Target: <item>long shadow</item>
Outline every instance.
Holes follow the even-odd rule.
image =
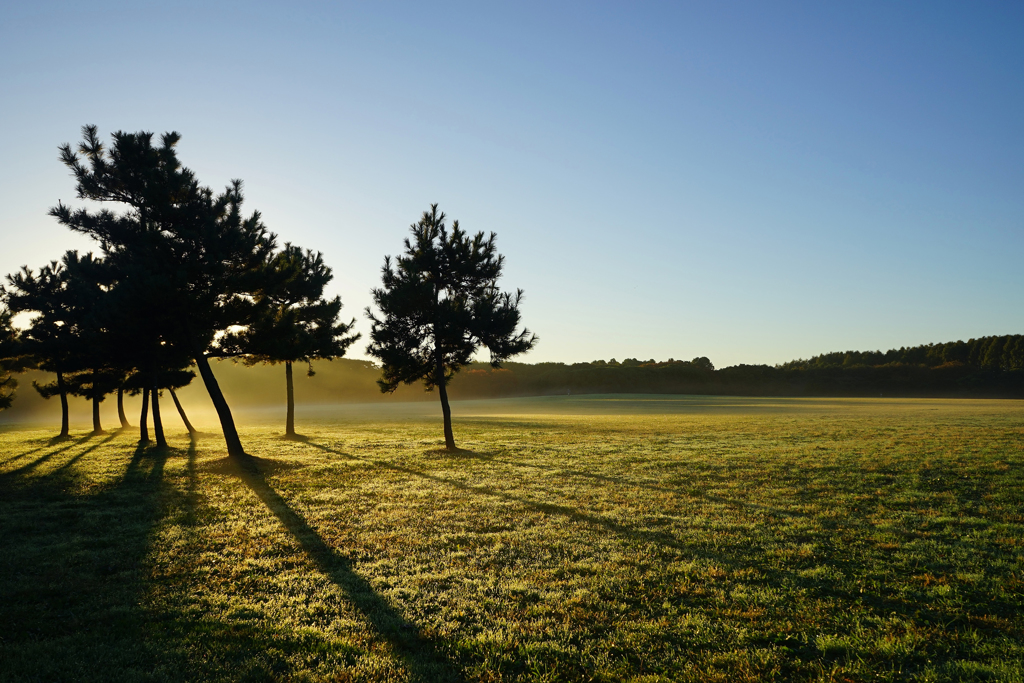
[[[6,464],[15,462],[20,459],[37,452],[43,450],[46,446],[41,446],[10,457],[0,461],[0,464]]]
[[[121,485],[154,482],[158,483],[162,477],[163,468],[172,449],[166,447],[162,448],[138,444],[121,480]],[[153,464],[148,474],[142,471],[148,458]]]
[[[57,475],[65,470],[87,454],[108,443],[118,436],[116,432],[111,434],[101,441],[91,445],[56,468],[48,476]]]
[[[93,435],[89,435],[73,441],[66,442],[65,446],[46,453],[35,460],[10,471],[0,473],[0,479],[11,478],[28,472],[48,461],[55,456],[70,449],[75,446],[80,445],[91,439]],[[34,452],[42,449],[36,449]]]
[[[648,482],[640,482],[623,478],[597,474],[578,470],[505,460],[486,454],[482,454],[465,451],[467,455],[491,462],[517,467],[525,467],[560,473],[574,477],[590,479],[620,486],[629,486],[654,491],[703,497],[708,500],[738,507],[757,510],[781,516],[798,517],[808,517],[806,513],[767,506],[714,495],[703,492],[682,491],[678,488],[668,487]]]
[[[362,613],[372,626],[393,648],[416,681],[463,681],[462,677],[427,638],[422,636],[415,625],[405,619],[386,599],[376,592],[368,581],[355,572],[350,562],[336,553],[308,523],[302,515],[297,512],[270,486],[261,470],[262,462],[254,458],[252,463],[233,466],[234,471],[254,492],[296,539],[319,570],[329,577],[344,593],[353,606]]]
[[[544,513],[561,515],[575,521],[602,528],[629,539],[639,540],[668,547],[691,555],[713,560],[721,566],[734,570],[755,567],[765,574],[760,582],[766,585],[774,585],[783,580],[792,580],[795,571],[765,567],[756,560],[756,548],[744,548],[738,558],[701,549],[695,553],[695,548],[686,545],[667,533],[639,530],[602,517],[587,514],[566,506],[540,502],[506,493],[486,486],[472,485],[406,467],[346,453],[309,440],[309,445],[328,452],[375,466],[448,485],[460,490],[510,501]],[[837,597],[851,602],[864,602],[881,614],[896,613],[908,615],[921,610],[921,605],[904,597],[890,594],[883,588],[868,594],[861,593],[855,594],[850,590],[836,586],[827,580],[805,580],[800,581],[816,594],[833,599]],[[835,564],[841,564],[841,560],[835,560]]]
[[[186,479],[183,501],[184,514],[183,523],[188,526],[195,526],[198,522],[198,512],[200,497],[197,464],[197,437],[192,437],[186,453],[185,475]]]
[[[150,532],[160,517],[165,453],[137,449],[121,480],[82,490],[78,479],[62,467],[42,477],[0,478],[0,535],[4,540],[4,561],[0,563],[0,641],[3,663],[1,678],[13,680],[70,680],[82,677],[83,666],[99,671],[139,672],[150,671],[174,657],[163,651],[146,635],[149,617],[141,604],[147,581],[143,570],[150,543]],[[101,441],[85,451],[100,447]]]
[[[542,502],[510,494],[488,486],[467,484],[463,482],[442,477],[410,468],[345,453],[314,442],[309,440],[308,445],[345,457],[361,461],[377,467],[400,472],[444,484],[466,492],[502,499],[546,514],[563,516],[573,521],[604,529],[627,539],[663,546],[691,556],[697,555],[735,569],[739,565],[733,560],[723,555],[702,549],[698,552],[693,546],[683,543],[667,532],[646,531],[621,524],[611,519],[582,512],[569,506]]]

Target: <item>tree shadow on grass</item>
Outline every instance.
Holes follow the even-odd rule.
[[[28,472],[43,464],[58,455],[78,445],[83,444],[91,439],[93,435],[88,435],[74,440],[70,439],[65,439],[56,443],[61,443],[66,444],[61,447],[45,453],[36,459],[19,467],[0,474],[0,479],[6,479],[15,478]],[[29,451],[6,462],[10,462],[44,449],[38,448]],[[52,440],[50,445],[55,445]]]
[[[373,589],[371,584],[354,570],[350,561],[336,553],[310,525],[303,516],[292,508],[285,499],[272,488],[265,478],[265,472],[275,466],[275,461],[253,457],[250,463],[229,462],[227,467],[251,489],[294,537],[319,570],[341,589],[348,600],[366,619],[373,628],[390,646],[415,681],[462,681],[462,677],[437,649],[431,641],[422,635],[414,624],[406,620],[391,603]]]
[[[878,615],[898,614],[912,620],[921,616],[946,621],[965,619],[952,612],[924,607],[917,601],[898,594],[894,589],[882,584],[865,591],[862,585],[836,585],[833,579],[797,577],[797,567],[774,567],[766,561],[762,551],[754,544],[738,546],[732,551],[718,552],[684,543],[667,532],[649,531],[632,527],[608,518],[583,512],[568,506],[541,502],[486,486],[469,484],[403,466],[354,455],[310,441],[309,445],[327,452],[375,466],[447,485],[463,491],[509,501],[546,514],[559,515],[574,521],[611,532],[623,538],[669,548],[689,556],[709,560],[731,571],[754,569],[762,576],[757,579],[747,579],[748,583],[773,587],[795,581],[811,594],[830,600],[839,599],[850,605],[860,605]],[[825,564],[839,567],[851,562],[848,549],[838,547],[812,560],[816,564]],[[990,608],[1002,614],[1012,614],[1011,599],[1003,596],[987,602]]]
[[[444,447],[439,448],[429,449],[422,452],[430,456],[466,457],[479,457],[478,453],[474,451],[460,448],[448,449]]]
[[[147,678],[159,661],[168,657],[145,637],[148,616],[139,604],[145,592],[144,560],[148,551],[150,532],[159,519],[165,452],[140,450],[136,450],[121,479],[110,484],[83,488],[81,475],[63,467],[38,477],[0,477],[0,535],[4,540],[4,558],[0,563],[0,661],[4,661],[2,678],[17,680],[126,680]],[[101,445],[101,441],[77,457]]]
[[[287,441],[302,442],[307,442],[310,437],[306,435],[300,434],[293,434],[291,435],[285,434],[276,437],[277,440]]]
[[[117,437],[118,433],[112,433],[101,441],[93,444],[63,463],[55,469],[53,473],[58,473],[68,468],[87,454],[108,443]]]
[[[0,464],[11,464],[21,459],[50,447],[72,441],[75,437],[67,436],[58,436],[54,437],[48,437],[23,440],[24,444],[42,444],[21,453],[0,460]],[[91,434],[80,438],[80,441],[88,440],[92,436]]]
[[[197,453],[197,439],[193,436],[190,440],[190,444],[186,454],[185,472],[186,476],[186,488],[184,496],[184,517],[183,522],[188,526],[195,526],[198,522],[198,509],[200,497],[198,490]]]
[[[757,570],[725,579],[747,587],[762,586],[786,598],[771,608],[773,623],[753,624],[749,643],[757,649],[784,647],[791,657],[809,663],[822,660],[822,652],[814,643],[821,624],[856,643],[861,636],[854,629],[867,628],[868,642],[883,633],[887,643],[892,636],[886,624],[902,622],[907,631],[925,634],[910,652],[887,651],[858,645],[850,650],[873,670],[916,671],[933,662],[984,659],[980,646],[969,645],[980,637],[990,639],[985,647],[994,649],[1020,635],[1018,579],[1008,567],[1002,570],[1002,584],[959,586],[963,599],[937,600],[918,582],[909,582],[911,573],[929,570],[941,576],[940,568],[951,573],[956,565],[946,558],[968,548],[973,553],[1004,557],[1006,545],[989,537],[952,531],[943,540],[933,528],[928,535],[930,544],[945,543],[946,549],[920,549],[917,529],[906,529],[907,548],[914,548],[913,568],[892,569],[896,560],[909,564],[909,559],[875,548],[870,531],[851,525],[852,533],[833,532],[809,515],[813,524],[799,524],[811,533],[780,536],[779,547],[793,549],[796,543],[814,542],[813,552],[773,558],[766,554],[753,533],[739,532],[739,540],[721,544],[722,554],[689,549],[678,540],[560,505],[553,505],[487,486],[476,485],[380,460],[357,456],[311,441],[310,446],[377,468],[391,470],[477,494],[514,502],[535,510],[562,515],[631,538],[684,549],[688,554],[712,558],[722,567]],[[749,598],[730,597],[727,592],[721,597],[676,596],[680,605],[706,606],[709,599],[730,608],[724,621],[727,625],[739,609],[748,610]],[[971,482],[970,501],[981,490]],[[856,506],[844,514],[857,518]],[[857,524],[871,523],[861,516]],[[1009,653],[1000,662],[1013,661]],[[512,482],[498,484],[511,489]],[[776,533],[768,527],[764,534]]]
[[[15,462],[34,453],[36,453],[44,449],[46,446],[41,446],[34,448],[16,455],[9,457],[0,462],[0,464],[7,464]]]
[[[468,484],[460,481],[439,476],[411,468],[350,454],[310,441],[308,445],[338,455],[367,463],[380,468],[388,469],[450,486],[463,491],[509,501],[545,514],[563,516],[573,521],[614,533],[619,536],[633,541],[659,545],[690,556],[697,556],[714,561],[731,569],[737,568],[738,564],[732,558],[684,543],[667,532],[644,530],[622,524],[610,518],[583,512],[573,507],[534,500],[526,497],[514,495],[489,486]]]
[[[807,513],[742,501],[691,489],[683,489],[679,487],[671,487],[647,481],[640,481],[572,469],[505,460],[486,453],[475,453],[470,450],[462,453],[486,461],[516,467],[524,467],[559,473],[573,477],[589,479],[618,486],[625,486],[680,495],[702,498],[727,505],[764,512],[774,515],[792,517],[809,517]]]

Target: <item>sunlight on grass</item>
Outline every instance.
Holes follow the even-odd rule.
[[[51,432],[8,429],[0,433],[0,679],[491,681],[983,680],[1022,681],[1024,630],[1024,411],[1021,402],[808,403],[768,408],[749,398],[729,411],[643,411],[633,404],[616,416],[573,396],[574,414],[545,413],[465,416],[456,409],[456,437],[465,451],[447,454],[436,419],[374,420],[367,417],[299,424],[308,441],[283,441],[267,426],[242,431],[256,468],[240,469],[225,458],[219,438],[173,439],[169,451],[137,450],[132,433],[51,441]]]

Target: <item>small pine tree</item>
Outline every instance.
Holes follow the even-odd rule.
[[[36,272],[24,266],[20,272],[7,276],[8,286],[5,291],[8,306],[13,313],[28,312],[37,314],[20,336],[22,351],[37,369],[56,374],[55,381],[43,384],[33,382],[34,387],[44,399],[60,395],[62,415],[60,438],[69,436],[68,395],[71,391],[66,377],[87,368],[83,361],[83,351],[88,346],[85,342],[88,336],[86,329],[91,312],[87,306],[88,297],[81,293],[90,286],[81,282],[80,256],[76,252],[68,251],[61,262],[53,261]]]
[[[378,383],[383,393],[393,392],[401,383],[423,382],[428,390],[438,387],[442,409],[446,448],[456,450],[446,387],[460,368],[470,363],[475,352],[482,346],[488,348],[492,367],[499,367],[502,361],[533,348],[538,339],[525,328],[519,332],[521,289],[514,294],[499,291],[496,283],[501,274],[504,259],[496,250],[494,233],[485,239],[483,231],[470,238],[454,221],[450,231],[445,224],[445,216],[434,203],[411,228],[411,238],[405,239],[405,253],[395,258],[386,257],[382,271],[382,287],[372,291],[373,300],[380,312],[379,318],[368,307],[367,314],[372,324],[370,344],[366,350],[382,363],[382,376]]]
[[[224,335],[218,343],[219,352],[226,356],[240,357],[246,365],[284,363],[286,384],[286,438],[296,438],[293,372],[292,363],[301,362],[308,364],[308,375],[313,376],[312,364],[313,360],[329,360],[343,356],[349,347],[361,336],[349,334],[355,322],[343,323],[338,320],[342,306],[340,296],[329,300],[323,297],[324,288],[333,278],[332,270],[323,262],[322,254],[297,247],[287,242],[283,249],[275,254],[265,271],[265,284],[256,301],[259,313],[253,317],[253,322],[243,330]]]

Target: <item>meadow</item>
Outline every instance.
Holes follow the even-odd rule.
[[[243,469],[227,459],[218,434],[189,441],[167,417],[170,449],[139,449],[135,431],[53,441],[49,425],[0,426],[0,680],[89,681],[1024,681],[1024,401],[569,396],[453,403],[458,453],[443,451],[439,411],[435,404],[299,409],[301,441],[281,440],[282,425],[250,415],[240,432],[255,465]]]

